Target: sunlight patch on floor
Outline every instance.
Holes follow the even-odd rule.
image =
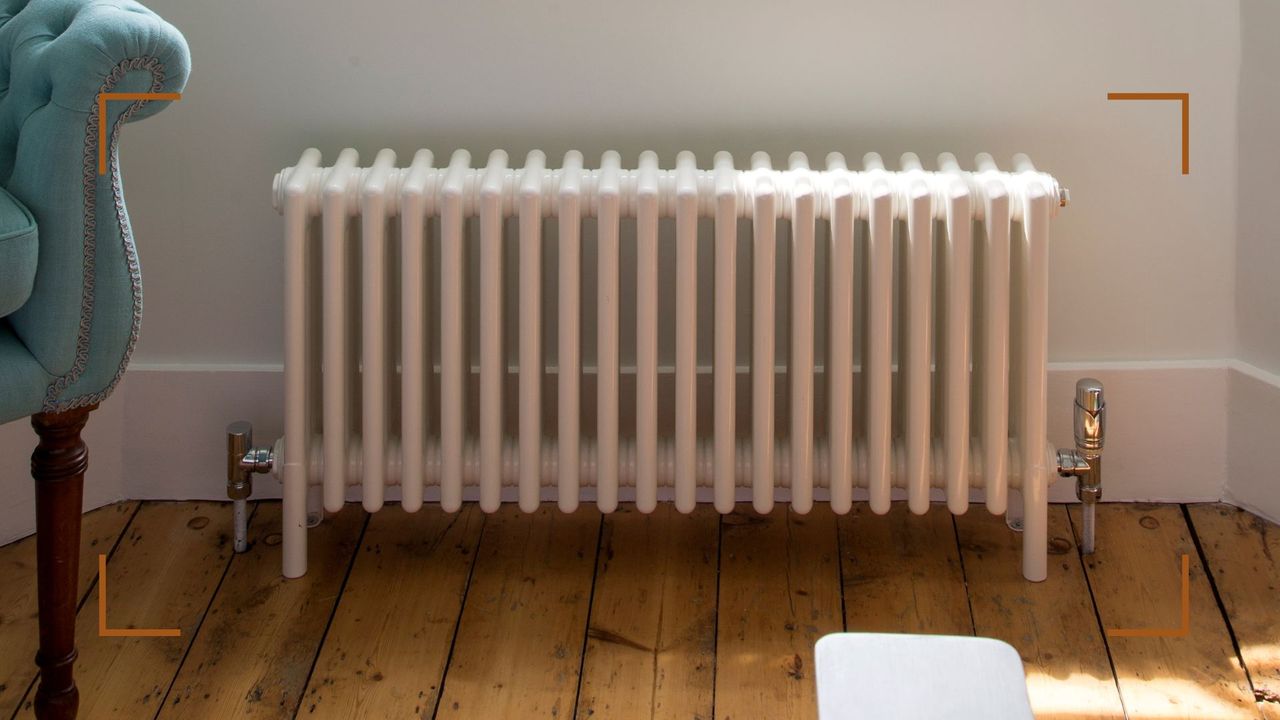
[[[1132,678],[1124,682],[1124,698],[1128,708],[1130,718],[1210,718],[1228,720],[1239,718],[1257,719],[1258,712],[1255,704],[1242,705],[1229,702],[1197,683],[1179,678],[1162,677],[1144,681]]]
[[[1102,678],[1085,673],[1073,673],[1067,676],[1054,676],[1033,670],[1027,673],[1027,687],[1032,707],[1038,719],[1051,718],[1100,717],[1122,717],[1120,705],[1114,680],[1109,676]]]

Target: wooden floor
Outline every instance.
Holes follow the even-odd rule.
[[[705,506],[685,517],[664,506],[648,517],[630,509],[604,517],[590,509],[563,516],[550,505],[529,516],[509,506],[487,517],[471,504],[453,516],[430,507],[412,516],[392,507],[369,517],[354,505],[309,533],[311,566],[304,579],[280,578],[280,505],[262,501],[253,510],[250,552],[236,556],[229,545],[230,507],[224,503],[123,503],[85,516],[78,674],[84,718],[703,718],[814,718],[813,644],[823,634],[845,630],[975,634],[1007,640],[1023,655],[1032,703],[1039,718],[1280,718],[1280,533],[1276,527],[1226,505],[1104,505],[1099,512],[1100,552],[1082,559],[1077,550],[1078,508],[1050,508],[1050,574],[1046,583],[1026,583],[1019,575],[1019,537],[979,507],[955,519],[941,507],[915,518],[897,504],[888,516],[874,516],[863,505],[841,518],[822,507],[803,517],[780,509],[763,518],[745,510],[722,518]],[[34,540],[28,539],[0,548],[0,718],[30,717],[34,677]],[[178,638],[100,637],[98,631],[97,554],[108,554],[108,627],[180,628]],[[1181,556],[1189,558],[1189,618],[1182,624]],[[1108,636],[1112,628],[1165,629],[1165,636]]]

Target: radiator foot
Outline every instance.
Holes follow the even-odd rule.
[[[318,527],[322,522],[325,516],[325,512],[323,506],[323,490],[322,486],[309,486],[307,492],[306,527],[311,528]]]
[[[1025,507],[1023,502],[1020,497],[1016,500],[1010,497],[1006,510],[1005,517],[1006,524],[1010,530],[1020,533],[1024,531],[1024,519]]]

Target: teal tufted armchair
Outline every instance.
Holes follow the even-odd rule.
[[[0,423],[30,416],[40,440],[31,460],[37,500],[37,542],[41,680],[35,702],[37,718],[73,718],[79,701],[72,674],[82,482],[88,453],[79,435],[91,410],[108,395],[122,376],[138,335],[142,304],[140,268],[124,200],[117,150],[122,124],[156,113],[169,104],[162,101],[110,101],[100,118],[97,100],[100,93],[176,93],[184,89],[191,63],[185,39],[174,27],[132,0],[0,0]],[[99,124],[106,124],[106,172],[99,174]]]

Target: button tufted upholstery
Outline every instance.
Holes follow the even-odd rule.
[[[3,304],[10,287],[0,289],[0,363],[11,362],[18,348],[25,348],[46,380],[40,397],[0,387],[0,423],[40,410],[59,411],[101,401],[119,378],[136,338],[141,309],[140,272],[123,195],[115,147],[121,124],[159,112],[170,102],[108,102],[106,118],[98,118],[96,98],[100,92],[181,92],[191,67],[186,40],[174,27],[132,0],[0,0],[0,185],[36,219],[38,253],[29,298],[16,309]],[[97,175],[98,127],[106,120],[109,172]],[[1,270],[0,282],[12,283]]]

